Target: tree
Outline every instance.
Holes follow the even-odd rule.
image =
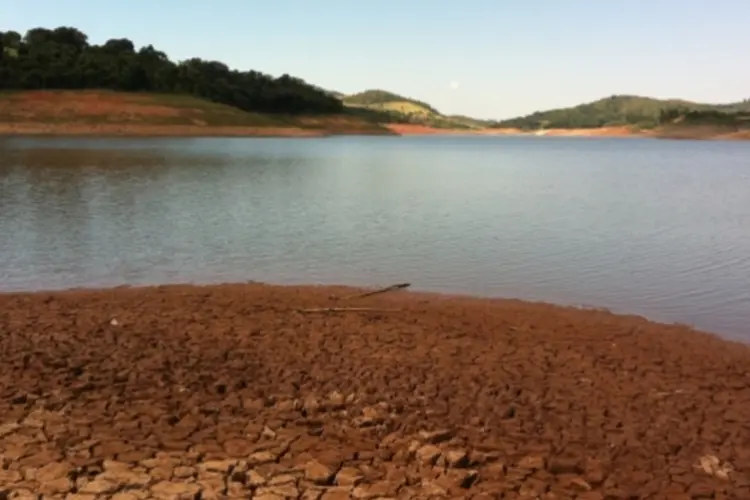
[[[23,37],[15,32],[0,33],[0,88],[24,90],[29,89],[104,89],[172,93],[185,93],[245,110],[272,113],[332,113],[344,111],[340,100],[298,78],[287,75],[275,78],[256,71],[237,71],[218,61],[209,61],[193,58],[177,63],[170,60],[167,55],[150,45],[137,49],[132,41],[126,38],[111,39],[100,45],[91,45],[86,34],[73,27],[62,26],[51,30],[40,27],[29,30]]]

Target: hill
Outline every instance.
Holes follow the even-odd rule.
[[[125,38],[108,40],[100,45],[90,44],[87,35],[76,28],[63,26],[52,29],[42,28],[31,29],[23,36],[14,31],[0,32],[0,90],[81,90],[102,89],[130,92],[152,92],[164,94],[188,94],[195,97],[235,107],[244,111],[285,114],[326,113],[341,113],[344,108],[340,100],[298,78],[287,75],[275,77],[256,71],[241,71],[230,68],[222,62],[195,58],[174,62],[151,45],[137,49],[131,40]]]
[[[90,44],[87,35],[76,28],[63,26],[52,29],[34,28],[22,35],[14,31],[0,32],[0,118],[4,132],[32,131],[69,132],[94,127],[100,132],[135,133],[168,133],[153,127],[190,127],[183,133],[230,134],[269,134],[272,128],[291,128],[282,135],[299,135],[299,129],[330,133],[389,133],[373,117],[357,115],[344,107],[341,98],[295,77],[285,75],[274,77],[255,71],[241,71],[230,68],[222,62],[195,58],[174,62],[151,45],[137,49],[129,39],[110,39],[100,45]]]
[[[357,106],[366,107],[377,109],[391,110],[406,114],[437,115],[441,115],[438,111],[427,103],[410,98],[404,97],[388,91],[374,89],[343,97],[343,103],[348,106],[353,107]]]
[[[665,124],[663,112],[667,110],[676,110],[677,114],[684,115],[689,112],[693,114],[686,124],[701,120],[700,113],[721,113],[731,116],[736,113],[750,111],[750,101],[726,104],[708,104],[676,99],[666,100],[630,95],[615,95],[610,97],[572,107],[536,112],[526,116],[496,122],[490,125],[495,128],[515,128],[524,130],[613,127],[630,126],[640,129],[651,129]]]
[[[350,95],[340,95],[344,106],[355,112],[382,123],[399,124],[411,124],[444,129],[472,129],[484,127],[488,124],[481,121],[461,116],[445,116],[432,106],[422,101],[402,96],[386,90],[372,89]]]

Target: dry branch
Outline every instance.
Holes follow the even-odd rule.
[[[340,299],[345,300],[360,298],[368,297],[374,295],[407,288],[412,284],[409,283],[399,283],[382,288],[372,291],[345,296]]]
[[[381,309],[377,308],[357,307],[322,307],[324,308],[319,308],[299,309],[298,312],[303,313],[325,313],[329,312],[333,313],[338,312],[397,312],[397,309]]]

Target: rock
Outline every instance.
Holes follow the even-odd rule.
[[[297,476],[290,474],[280,474],[272,477],[267,483],[269,486],[274,485],[281,485],[293,483],[297,483]]]
[[[67,476],[71,468],[70,464],[63,462],[53,462],[42,467],[36,471],[36,480],[43,484]]]
[[[125,469],[115,469],[106,471],[100,474],[97,478],[105,480],[121,488],[141,487],[147,485],[152,480],[152,476],[148,474]]]
[[[0,469],[0,484],[5,485],[11,485],[14,483],[21,482],[23,479],[22,475],[19,471],[15,470],[4,470]]]
[[[579,491],[591,491],[592,489],[591,485],[582,478],[578,477],[573,477],[569,482],[570,485]]]
[[[254,499],[260,498],[264,495],[272,495],[283,498],[292,498],[296,499],[299,495],[299,491],[297,487],[294,483],[287,483],[289,484],[263,486],[257,489],[256,488]]]
[[[351,498],[362,500],[365,500],[377,498],[387,497],[395,494],[399,487],[389,481],[380,481],[370,485],[360,485],[354,488],[351,492]]]
[[[266,450],[254,453],[248,457],[247,461],[249,466],[253,467],[266,464],[268,463],[275,462],[278,456],[278,455],[270,451]]]
[[[333,391],[329,394],[325,403],[325,407],[330,410],[338,410],[344,408],[346,401],[345,397],[341,393],[337,391]]]
[[[448,441],[454,437],[455,433],[448,429],[441,429],[443,430],[427,431],[421,431],[419,434],[419,438],[423,443],[434,444],[438,444],[443,442]]]
[[[448,470],[438,483],[442,484],[451,488],[456,487],[467,489],[472,487],[479,477],[478,471],[474,470]]]
[[[78,493],[98,495],[107,495],[116,492],[120,487],[119,485],[111,482],[104,478],[97,477],[82,486],[78,491]]]
[[[239,458],[248,456],[252,452],[253,448],[253,443],[245,439],[239,438],[234,438],[226,441],[223,446],[226,453],[231,457]]]
[[[429,497],[440,497],[447,496],[448,493],[446,489],[445,489],[434,481],[426,480],[422,480],[421,485],[422,493]]]
[[[421,463],[425,465],[434,465],[438,458],[441,454],[441,450],[437,446],[431,445],[425,445],[418,449],[416,453],[417,460]]]
[[[264,493],[258,494],[256,493],[252,498],[255,500],[284,500],[286,497],[278,495],[271,493]]]
[[[305,477],[306,479],[318,485],[330,485],[334,472],[328,467],[315,460],[311,460],[304,465]]]
[[[183,479],[190,478],[195,476],[197,471],[194,467],[186,466],[179,466],[174,468],[173,473],[173,477],[176,479]]]
[[[263,485],[267,482],[264,476],[263,476],[258,472],[251,469],[246,474],[246,484],[251,487],[255,488]]]
[[[58,495],[70,492],[75,486],[72,480],[67,477],[57,477],[57,478],[49,480],[40,481],[39,493],[46,495]]]
[[[377,425],[383,423],[385,419],[382,415],[380,410],[376,408],[372,407],[365,407],[362,411],[362,415],[354,419],[354,424],[359,427],[369,427]]]
[[[549,471],[554,474],[580,474],[584,472],[578,459],[573,457],[551,457],[547,465]]]
[[[128,463],[120,461],[108,460],[104,460],[102,463],[102,468],[106,471],[128,471],[132,469],[132,465]]]
[[[19,424],[15,422],[11,422],[0,425],[0,439],[8,435],[13,433],[20,428]]]
[[[351,500],[350,491],[348,487],[334,487],[332,488],[328,488],[322,495],[319,500]]]
[[[261,433],[261,436],[267,439],[275,439],[277,435],[277,433],[267,426],[264,426],[264,427]]]
[[[182,483],[167,481],[162,481],[150,487],[150,489],[152,496],[158,499],[169,500],[193,500],[200,491],[200,487],[196,484],[192,483]]]
[[[207,461],[199,464],[197,468],[201,471],[210,472],[214,472],[227,473],[236,466],[237,462],[236,460],[213,460],[211,461]]]
[[[527,470],[537,470],[545,468],[545,462],[544,457],[538,456],[531,456],[526,456],[521,459],[518,464],[519,468]]]
[[[461,450],[449,450],[444,453],[445,461],[448,467],[455,468],[463,468],[469,466],[469,460],[468,455],[465,451]]]
[[[363,478],[361,471],[355,468],[351,467],[344,467],[336,474],[335,479],[335,484],[342,486],[355,486],[359,484]]]

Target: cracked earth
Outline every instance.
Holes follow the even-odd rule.
[[[617,500],[646,499],[750,499],[750,348],[679,326],[656,325],[636,317],[505,300],[487,300],[398,292],[345,301],[335,299],[353,291],[335,287],[277,287],[253,284],[203,287],[182,286],[0,295],[0,498],[137,499],[198,499],[225,498],[284,499],[467,498]],[[344,305],[375,309],[351,311],[301,311]]]

